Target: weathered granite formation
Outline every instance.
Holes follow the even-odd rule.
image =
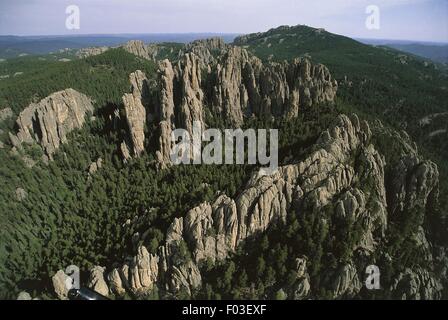
[[[296,258],[296,262],[297,278],[296,282],[292,286],[292,298],[296,300],[301,300],[306,298],[309,294],[311,289],[310,282],[310,277],[307,270],[307,261],[308,261],[307,257],[299,257],[301,258]]]
[[[286,221],[287,214],[291,211],[318,217],[323,225],[339,224],[351,227],[356,224],[362,228],[362,236],[352,244],[350,261],[342,262],[327,272],[320,283],[332,298],[349,298],[358,295],[363,285],[365,266],[359,256],[370,257],[379,247],[379,243],[385,239],[389,220],[397,213],[433,205],[437,200],[437,169],[431,162],[423,161],[398,162],[394,169],[397,178],[385,182],[385,161],[372,142],[372,130],[368,123],[357,118],[340,115],[334,125],[322,133],[307,157],[298,162],[280,167],[276,173],[269,175],[255,173],[237,197],[232,198],[220,193],[212,203],[205,202],[188,211],[185,216],[175,219],[168,229],[164,244],[158,248],[157,252],[149,253],[145,246],[139,245],[136,255],[120,266],[108,270],[105,284],[100,286],[118,295],[130,292],[136,295],[145,295],[157,287],[175,295],[182,293],[190,294],[202,285],[201,265],[206,261],[217,262],[226,258],[249,238],[267,231],[271,225]],[[404,298],[438,298],[442,289],[439,279],[426,269],[408,269],[398,276],[390,290]],[[308,257],[298,257],[296,261],[297,279],[290,287],[282,289],[287,297],[305,300],[313,291],[313,284],[307,268]],[[432,250],[421,227],[415,236],[415,240],[422,253],[430,261],[439,262],[432,258]],[[389,205],[389,195],[398,199],[405,198],[408,205],[395,207]],[[161,95],[165,105],[172,106],[170,96]],[[439,260],[444,261],[442,255],[437,255]],[[162,76],[173,73],[167,70]],[[400,179],[406,173],[407,179]],[[59,296],[64,296],[59,288]],[[412,169],[402,163],[410,164]]]
[[[275,117],[293,118],[298,115],[300,107],[308,107],[315,104],[333,101],[337,90],[337,82],[333,80],[327,68],[322,65],[312,65],[308,59],[296,59],[290,63],[272,63],[263,64],[260,59],[250,55],[246,50],[238,47],[231,47],[220,60],[215,69],[212,69],[211,75],[213,86],[209,98],[214,109],[222,113],[237,126],[242,124],[244,115],[271,115]]]
[[[427,270],[420,267],[417,267],[412,269],[408,268],[397,277],[392,285],[391,290],[393,293],[394,298],[406,300],[429,300],[440,299],[443,288],[440,282]]]
[[[91,163],[89,167],[88,172],[89,176],[91,176],[95,174],[99,169],[101,169],[103,161],[102,158],[98,158],[97,161]]]
[[[270,63],[265,65],[257,58],[251,55],[244,49],[232,46],[221,55],[217,63],[207,64],[207,84],[202,83],[201,60],[193,53],[188,53],[182,56],[174,69],[176,76],[173,80],[176,85],[166,85],[166,78],[161,78],[165,91],[164,96],[172,96],[179,97],[179,105],[174,108],[178,126],[190,130],[192,120],[202,121],[204,106],[208,106],[225,118],[230,120],[237,126],[242,124],[245,116],[258,115],[269,115],[288,118],[297,117],[300,106],[309,106],[320,103],[333,101],[337,90],[337,83],[332,78],[327,68],[322,65],[312,65],[307,59],[297,59],[290,63]],[[160,67],[160,73],[167,69],[170,62],[166,61]]]
[[[149,94],[148,81],[145,74],[142,71],[138,70],[135,72],[130,74],[130,81],[132,85],[132,94],[127,93],[122,97],[123,101],[126,119],[128,126],[130,139],[132,146],[133,155],[137,157],[144,151],[146,115],[146,110],[144,105],[148,105]]]
[[[91,56],[95,56],[101,54],[105,52],[110,49],[109,48],[104,46],[102,47],[92,47],[79,49],[76,53],[76,56],[81,59],[86,58]]]
[[[197,40],[187,44],[184,49],[180,52],[180,56],[186,53],[192,53],[196,55],[199,59],[202,65],[205,66],[216,62],[216,57],[222,54],[229,47],[225,43],[223,39],[218,37],[211,38],[198,40]]]
[[[67,300],[68,298],[68,288],[67,283],[70,279],[63,270],[59,270],[52,278],[52,282],[55,293],[59,300]]]
[[[298,163],[280,167],[278,172],[269,176],[255,174],[237,198],[233,199],[223,194],[219,195],[213,203],[204,203],[192,209],[182,218],[175,219],[167,232],[165,245],[160,247],[156,255],[151,255],[141,246],[131,265],[112,271],[108,278],[113,280],[115,292],[122,292],[128,290],[141,293],[151,289],[155,284],[173,293],[189,292],[201,285],[202,280],[198,265],[205,261],[219,261],[224,259],[248,238],[267,230],[271,224],[285,220],[289,209],[305,207],[312,208],[310,214],[316,214],[336,204],[332,218],[351,223],[358,221],[362,222],[365,236],[357,243],[353,249],[363,250],[368,256],[376,247],[376,241],[382,237],[387,227],[387,217],[384,178],[384,160],[370,143],[371,133],[368,123],[360,121],[355,117],[340,116],[337,123],[330,129],[322,133],[314,150],[309,157]],[[338,266],[327,282],[333,297],[352,296],[359,292],[361,282],[355,263]],[[306,258],[300,258],[297,263],[297,281],[294,285],[292,296],[298,299],[306,298],[312,286],[306,270]],[[367,178],[372,188],[363,188],[363,183]],[[358,161],[351,161],[355,156]]]
[[[246,50],[236,47],[228,47],[221,41],[214,39],[190,44],[187,48],[193,48],[202,47],[208,50],[214,48],[220,51],[220,55],[210,63],[206,64],[195,54],[194,50],[181,56],[177,64],[173,66],[167,59],[159,63],[158,78],[158,106],[154,116],[160,123],[159,149],[157,153],[157,158],[162,167],[169,165],[169,149],[171,133],[174,128],[185,128],[192,135],[193,121],[199,121],[205,128],[204,113],[206,108],[228,120],[237,127],[243,124],[245,118],[253,115],[258,116],[269,116],[289,118],[298,116],[300,107],[333,101],[337,90],[337,83],[332,78],[327,68],[322,65],[312,65],[307,59],[298,59],[289,64],[285,62],[280,64],[270,63],[265,65],[257,58],[249,54]],[[208,78],[203,82],[203,74]]]
[[[143,41],[137,40],[131,40],[126,43],[120,46],[116,47],[108,47],[104,46],[100,47],[92,47],[79,49],[76,53],[77,58],[85,58],[101,54],[107,51],[112,48],[123,48],[124,50],[141,58],[153,61],[156,57],[159,50],[159,46],[154,44],[146,45]]]
[[[13,112],[11,108],[7,107],[7,108],[0,109],[0,122],[10,118],[13,116]]]
[[[104,268],[99,266],[94,266],[90,271],[90,273],[88,283],[88,287],[102,295],[107,297],[109,294],[109,289],[103,274],[105,270]]]
[[[23,143],[31,144],[37,142],[42,148],[47,156],[51,159],[53,154],[62,144],[67,142],[67,135],[75,129],[81,128],[85,121],[87,113],[93,112],[93,108],[92,101],[87,96],[72,89],[67,89],[52,94],[38,103],[33,103],[22,111],[16,121],[18,129],[16,136],[10,133],[10,138],[12,143],[15,148],[20,148]]]
[[[23,188],[17,188],[15,192],[16,199],[19,201],[23,201],[27,198],[28,194]]]
[[[25,300],[23,301],[29,300],[27,301],[32,300],[32,299],[31,295],[27,292],[25,291],[21,291],[23,292],[20,292],[17,298],[17,300]]]
[[[155,45],[147,45],[143,43],[145,42],[138,40],[131,40],[122,46],[123,49],[139,57],[149,60],[155,60],[158,51],[158,47]]]

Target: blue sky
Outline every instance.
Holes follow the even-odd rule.
[[[177,33],[198,32],[245,33],[263,31],[279,25],[288,25],[305,24],[316,27],[322,27],[332,32],[354,37],[448,42],[448,0],[0,0],[0,34],[31,35],[126,33]],[[65,10],[67,6],[72,4],[80,6],[80,30],[66,30],[65,25],[66,15]],[[380,10],[380,30],[369,30],[364,26],[367,16],[365,12],[367,5],[377,5]]]

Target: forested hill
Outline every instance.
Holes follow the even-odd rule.
[[[447,64],[448,62],[448,44],[426,44],[413,43],[409,44],[389,44],[386,46],[399,50],[430,59],[437,62]]]
[[[350,105],[350,109],[372,119],[378,118],[398,129],[407,131],[418,143],[420,148],[436,159],[443,172],[448,175],[448,100],[448,70],[437,64],[391,48],[371,46],[346,37],[330,33],[322,29],[300,25],[290,27],[286,26],[280,27],[264,32],[246,35],[236,38],[234,44],[246,48],[262,59],[275,61],[290,60],[299,56],[304,56],[327,66],[339,83],[338,97]],[[448,209],[447,197],[441,197],[445,204]],[[443,186],[445,194],[448,190]]]
[[[222,299],[274,299],[415,298],[438,299],[447,297],[447,176],[446,102],[447,76],[438,66],[393,50],[372,47],[322,30],[298,26],[276,28],[267,32],[238,37],[232,45],[216,38],[186,44],[148,45],[137,41],[104,51],[91,49],[87,58],[60,59],[52,55],[22,57],[0,61],[0,87],[0,224],[0,297],[15,298],[22,290],[38,298],[66,298],[63,268],[74,263],[81,268],[82,283],[114,299]],[[166,163],[166,142],[173,128],[187,128],[195,118],[205,126],[224,129],[229,127],[279,129],[279,172],[267,176],[259,175],[255,165],[198,165],[172,166]],[[382,277],[381,290],[372,292],[363,287],[366,265],[379,265]],[[62,102],[75,116],[67,112],[56,122],[54,101]],[[46,130],[61,140],[47,142],[40,138]]]
[[[156,76],[156,63],[136,56],[121,49],[111,49],[100,55],[66,62],[56,61],[46,56],[16,58],[0,63],[1,72],[18,75],[0,81],[0,101],[2,116],[0,123],[0,182],[2,186],[0,194],[1,241],[0,248],[0,297],[15,298],[19,289],[26,289],[43,297],[51,291],[51,277],[61,266],[74,264],[86,270],[95,265],[112,265],[133,253],[135,233],[145,233],[144,237],[148,250],[155,251],[164,238],[164,232],[175,216],[179,217],[188,209],[206,200],[211,201],[218,189],[232,196],[247,178],[248,172],[246,166],[187,166],[159,172],[153,164],[154,156],[152,152],[125,165],[118,150],[127,126],[124,120],[110,122],[116,110],[123,112],[122,95],[130,89],[129,74],[137,69],[143,71],[153,80]],[[71,87],[93,98],[95,110],[83,128],[70,134],[69,141],[48,165],[42,161],[42,151],[37,145],[27,146],[18,154],[11,152],[9,133],[17,130],[15,121],[20,112],[32,102],[39,101],[52,93]],[[89,169],[99,158],[102,164],[93,180]],[[155,150],[154,141],[147,141],[147,150]],[[145,218],[140,222],[133,220],[140,214]],[[10,108],[11,112],[3,112],[3,106]],[[136,222],[126,228],[126,221]]]

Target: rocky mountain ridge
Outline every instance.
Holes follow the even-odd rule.
[[[270,117],[290,119],[298,116],[300,108],[333,101],[337,90],[337,83],[324,65],[312,65],[307,59],[296,59],[289,63],[265,63],[241,48],[228,46],[220,38],[196,41],[185,46],[185,51],[174,64],[168,60],[159,61],[157,75],[148,75],[156,80],[154,85],[149,83],[148,76],[139,70],[129,75],[132,93],[123,94],[124,115],[128,126],[128,136],[120,147],[123,157],[126,161],[133,157],[138,157],[144,150],[145,136],[144,132],[148,122],[158,123],[159,144],[156,156],[162,168],[169,166],[169,154],[172,129],[184,128],[191,133],[194,121],[198,121],[206,128],[205,117],[207,111],[215,114],[236,127],[242,126],[245,118],[256,117]],[[66,138],[65,130],[61,130],[61,136],[51,131],[59,130],[54,122],[48,129],[43,126],[38,130],[42,136],[37,139],[33,139],[31,115],[36,106],[31,106],[22,112],[18,120],[18,134],[11,134],[11,141],[16,149],[24,142],[35,140],[40,144],[49,158]],[[81,127],[84,120],[84,112],[94,110],[90,101],[81,94],[68,89],[62,93],[57,93],[43,100],[43,104],[62,99],[73,100],[74,117],[62,120],[55,118],[54,112],[47,111],[40,117],[47,117],[50,122],[66,121],[67,130]],[[127,51],[146,59],[153,59],[147,46],[142,41],[130,41],[124,47]]]
[[[327,68],[322,65],[314,65],[305,59],[297,59],[290,63],[270,63],[264,64],[257,58],[251,55],[244,49],[233,47],[223,50],[223,54],[214,59],[214,63],[205,64],[204,56],[198,56],[192,52],[184,54],[174,66],[169,60],[164,60],[159,63],[156,82],[156,94],[142,102],[148,112],[148,116],[158,124],[160,135],[157,156],[163,168],[168,165],[171,132],[175,128],[185,128],[191,135],[194,121],[198,121],[206,128],[205,115],[206,110],[226,120],[234,127],[240,127],[247,117],[271,117],[289,119],[297,117],[300,108],[333,101],[337,90],[337,82],[333,80]],[[207,45],[213,48],[225,48],[223,43],[211,41]],[[210,53],[209,48],[201,43],[200,47]],[[148,85],[144,86],[147,92],[152,92]],[[130,122],[130,132],[135,131]],[[197,43],[193,48],[199,48]]]
[[[438,206],[439,170],[436,164],[423,158],[407,134],[388,129],[379,122],[360,121],[357,116],[340,115],[332,126],[323,131],[304,156],[282,165],[277,173],[270,175],[255,173],[247,184],[234,196],[218,193],[213,201],[200,204],[173,221],[166,232],[163,244],[154,251],[140,244],[129,257],[112,265],[92,267],[87,283],[89,287],[105,295],[145,297],[157,289],[170,298],[185,294],[190,297],[206,283],[204,265],[209,262],[217,264],[231,258],[246,242],[269,232],[273,226],[286,224],[290,215],[314,217],[316,228],[326,236],[328,253],[337,252],[338,259],[326,265],[318,282],[313,275],[311,258],[302,252],[294,252],[297,276],[292,283],[280,290],[289,299],[304,299],[316,297],[316,290],[324,288],[328,297],[334,299],[359,297],[364,289],[365,267],[370,263],[392,262],[397,257],[384,249],[397,229],[411,218],[417,227],[407,231],[425,263],[414,263],[394,275],[386,289],[394,298],[415,299],[440,299],[446,285],[448,257],[446,248],[434,245],[426,223],[430,212]],[[120,137],[118,143],[125,163],[146,153],[155,153],[159,169],[170,167],[171,133],[176,128],[186,128],[191,134],[194,121],[199,121],[204,128],[208,127],[207,116],[211,114],[232,127],[242,127],[249,118],[294,120],[303,110],[334,102],[338,85],[326,67],[303,58],[285,62],[264,62],[243,48],[230,46],[217,39],[193,42],[180,51],[177,59],[159,61],[156,74],[146,74],[139,70],[129,74],[130,90],[121,97],[123,102],[110,117],[121,117],[126,126],[126,137]],[[39,143],[49,160],[72,130],[81,128],[88,113],[93,112],[92,100],[70,88],[53,94],[36,104],[31,105],[21,113],[17,122],[17,134],[9,134],[15,151],[25,143]],[[60,270],[52,278],[56,296],[67,299],[66,275]],[[153,54],[143,43],[130,42],[127,50],[146,59],[155,59]],[[393,156],[386,154],[380,140],[397,143],[397,151]],[[89,166],[89,179],[93,179],[102,162],[101,157]],[[149,137],[158,142],[155,150],[147,150]],[[145,243],[143,236],[135,232],[132,243]],[[347,238],[336,231],[341,228],[347,231]]]
[[[122,48],[126,51],[139,57],[149,60],[155,60],[159,49],[158,45],[152,44],[146,45],[143,41],[137,40],[131,40],[120,46],[116,47],[92,47],[79,49],[76,53],[76,56],[81,59],[101,54],[112,48]]]
[[[144,245],[138,247],[137,254],[118,267],[103,269],[96,267],[91,272],[91,279],[101,279],[89,282],[91,287],[104,293],[124,294],[128,292],[138,296],[149,294],[156,287],[175,296],[182,292],[190,295],[202,285],[201,267],[207,261],[215,262],[224,260],[249,238],[265,233],[272,225],[286,222],[288,212],[299,214],[316,215],[331,233],[332,225],[345,224],[350,228],[357,224],[362,226],[362,235],[350,249],[350,260],[326,271],[322,283],[331,293],[332,298],[355,297],[362,289],[364,264],[365,257],[374,256],[386,239],[387,228],[397,210],[401,210],[405,213],[416,209],[424,213],[427,206],[436,204],[438,189],[438,170],[434,163],[419,158],[416,154],[404,154],[394,169],[395,175],[388,183],[385,177],[385,160],[372,143],[372,131],[368,123],[357,118],[341,115],[332,127],[323,132],[307,158],[302,161],[280,167],[277,173],[270,176],[255,174],[235,199],[219,194],[213,203],[204,203],[192,209],[183,217],[174,220],[166,233],[165,244],[158,249],[156,254],[150,254]],[[400,298],[416,298],[435,299],[440,298],[442,287],[439,276],[434,273],[434,259],[422,228],[417,232],[424,253],[428,258],[427,270],[417,267],[399,275],[388,290]],[[310,297],[313,287],[307,272],[308,257],[297,255],[297,281],[284,290],[290,298],[303,299]],[[54,284],[60,283],[60,273],[53,280]],[[318,214],[330,210],[328,215]],[[392,198],[387,198],[386,194],[391,194]]]

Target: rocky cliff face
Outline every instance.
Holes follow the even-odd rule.
[[[121,47],[125,50],[139,57],[149,60],[155,60],[156,55],[158,50],[156,45],[147,45],[143,43],[145,42],[138,40],[131,40]]]
[[[175,126],[175,120],[174,111],[175,107],[174,100],[174,78],[175,76],[173,68],[171,64],[168,60],[163,60],[159,65],[158,79],[159,89],[158,87],[159,97],[158,96],[159,104],[159,110],[157,111],[160,122],[159,125],[159,148],[156,154],[156,159],[162,168],[166,168],[170,162],[171,140],[171,133]]]
[[[178,85],[179,91],[175,96],[178,95],[179,104],[177,107],[177,112],[176,116],[178,125],[177,127],[186,129],[192,135],[194,121],[198,121],[204,124],[203,115],[203,101],[204,95],[201,84],[202,71],[198,57],[193,54],[187,54],[178,62],[176,70],[176,81]]]
[[[297,59],[290,63],[271,63],[263,64],[260,59],[250,55],[246,50],[236,47],[229,49],[212,71],[211,76],[212,89],[209,98],[214,109],[233,122],[237,126],[242,124],[244,116],[252,115],[259,116],[269,116],[289,118],[297,117],[300,106],[309,106],[320,103],[333,101],[337,90],[337,82],[333,80],[327,68],[322,65],[312,65],[307,59]]]
[[[253,116],[269,116],[289,119],[297,116],[301,107],[309,106],[333,101],[337,90],[337,83],[332,78],[327,68],[322,65],[313,65],[306,59],[298,59],[290,63],[269,63],[265,65],[257,58],[250,55],[246,50],[234,47],[228,48],[223,42],[216,40],[211,40],[207,42],[201,42],[191,45],[191,52],[182,55],[177,63],[173,66],[167,59],[159,63],[158,78],[158,105],[154,118],[161,122],[159,126],[160,130],[158,158],[163,167],[169,166],[169,144],[172,128],[185,128],[191,135],[194,121],[199,121],[204,127],[208,126],[204,121],[206,109],[237,127],[242,125],[245,118]],[[194,48],[199,46],[205,50],[217,49],[221,53],[209,63],[205,63],[203,57],[196,56]]]
[[[36,142],[41,146],[47,156],[51,159],[53,154],[62,144],[67,142],[67,135],[73,130],[83,127],[87,113],[93,112],[93,108],[92,101],[87,96],[72,89],[67,89],[55,93],[37,103],[33,103],[21,112],[16,122],[17,130],[16,134],[10,134],[10,138],[12,143],[15,148],[21,148],[22,143],[30,143]]]
[[[180,53],[180,57],[186,53],[192,53],[198,57],[201,63],[205,67],[216,62],[216,57],[223,54],[228,47],[225,43],[223,39],[218,37],[214,37],[216,38],[212,38],[194,41],[186,45],[184,49]]]
[[[207,109],[216,116],[224,119],[236,127],[241,126],[246,118],[254,116],[280,117],[288,119],[296,117],[301,107],[333,101],[337,90],[337,83],[332,78],[327,68],[322,65],[313,65],[306,59],[295,60],[291,63],[263,63],[243,49],[226,45],[220,38],[192,42],[185,47],[176,63],[165,60],[158,62],[155,93],[150,93],[147,76],[138,70],[131,74],[132,94],[125,94],[123,98],[129,130],[129,138],[121,148],[123,156],[126,160],[143,152],[144,146],[144,131],[146,118],[158,124],[158,143],[156,158],[162,169],[170,165],[169,157],[172,130],[176,128],[184,128],[192,135],[194,121],[198,121],[205,128],[205,114]],[[134,54],[149,59],[153,59],[148,48],[142,41],[130,41],[124,48]]]
[[[206,105],[237,126],[242,124],[245,116],[269,116],[291,118],[297,116],[300,107],[333,101],[337,90],[337,82],[333,80],[327,68],[322,65],[312,65],[307,59],[297,59],[291,63],[271,63],[263,64],[260,59],[250,55],[246,50],[234,46],[223,51],[214,64],[207,64],[207,88],[203,83],[201,88],[195,85],[190,87],[198,97],[203,97],[205,92]],[[187,58],[183,60],[185,70],[190,70],[189,65],[195,69],[199,59],[190,54]],[[187,85],[186,80],[202,80],[198,77],[190,78],[182,77],[181,85]],[[178,74],[184,74],[180,69]]]
[[[143,72],[139,70],[131,74],[129,77],[131,83],[132,93],[125,94],[122,99],[124,105],[125,115],[129,130],[129,136],[131,141],[133,154],[134,156],[138,157],[144,150],[146,115],[145,105],[148,105],[149,97],[149,91],[148,80]],[[128,154],[125,150],[122,154]]]
[[[373,257],[385,239],[389,223],[397,210],[395,198],[407,198],[403,210],[412,210],[422,206],[435,205],[436,200],[438,173],[433,162],[415,159],[409,163],[403,154],[404,167],[401,161],[393,169],[397,176],[388,183],[385,178],[386,161],[373,144],[371,125],[357,118],[340,115],[333,126],[323,132],[308,156],[298,162],[283,166],[273,175],[254,174],[244,189],[233,199],[221,193],[213,203],[204,203],[188,211],[185,216],[174,220],[167,232],[164,245],[159,248],[156,254],[150,254],[144,246],[140,246],[136,255],[121,267],[110,270],[107,278],[112,291],[121,294],[127,291],[137,294],[149,293],[155,286],[174,294],[184,292],[188,294],[202,285],[201,265],[206,261],[221,261],[249,238],[264,232],[273,224],[284,222],[289,211],[314,216],[333,233],[332,225],[344,225],[350,228],[356,224],[362,228],[361,236],[350,247],[349,260],[325,271],[322,283],[332,298],[355,297],[362,289],[365,266],[363,257]],[[430,265],[428,270],[407,270],[397,278],[390,290],[404,297],[439,297],[441,288],[440,280],[432,273]],[[307,298],[314,285],[307,272],[307,257],[297,257],[297,281],[287,290],[288,296],[300,299]],[[423,232],[419,232],[418,237],[425,255],[432,254]],[[333,234],[334,242],[344,241]],[[395,197],[392,203],[387,194]]]

